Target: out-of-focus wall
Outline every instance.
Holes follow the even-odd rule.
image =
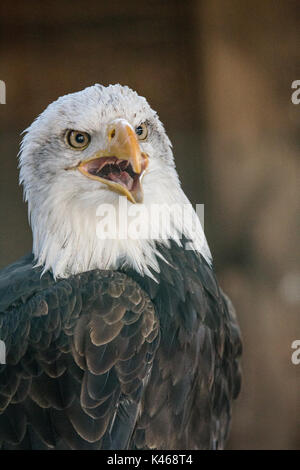
[[[7,85],[7,105],[0,105],[0,223],[0,268],[11,262],[31,248],[31,237],[21,191],[17,183],[17,155],[21,132],[45,106],[59,96],[98,82],[104,84],[119,82],[130,86],[146,97],[158,112],[173,142],[177,165],[185,190],[193,203],[205,202],[205,226],[221,284],[234,300],[244,338],[244,379],[242,393],[235,407],[229,448],[300,448],[299,367],[291,363],[291,342],[300,338],[299,305],[299,251],[297,247],[297,229],[300,201],[297,180],[299,169],[299,108],[291,103],[291,82],[300,78],[299,55],[300,36],[299,1],[293,0],[272,2],[229,0],[157,0],[120,2],[83,1],[15,0],[0,3],[0,77]]]
[[[220,282],[231,297],[237,310],[244,339],[244,377],[242,393],[235,408],[230,444],[231,448],[300,448],[300,367],[291,363],[291,343],[300,337],[300,302],[299,233],[300,195],[299,191],[300,107],[291,103],[291,83],[300,77],[299,47],[300,43],[300,4],[296,1],[263,2],[254,0],[243,2],[236,0],[198,2],[199,54],[204,83],[203,92],[206,98],[205,117],[209,147],[205,160],[205,165],[209,175],[209,221],[206,226],[210,232]]]

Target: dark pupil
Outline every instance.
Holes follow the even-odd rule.
[[[80,144],[84,143],[84,135],[82,134],[77,134],[75,138],[76,142]]]
[[[138,126],[136,129],[136,134],[138,135],[142,135],[143,131],[143,130],[142,126]]]

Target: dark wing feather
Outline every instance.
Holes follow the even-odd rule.
[[[237,396],[240,386],[239,358],[241,354],[241,345],[240,334],[233,308],[229,300],[219,288],[212,268],[200,255],[182,248],[172,242],[167,255],[168,265],[161,260],[160,281],[155,290],[151,279],[138,277],[134,272],[129,272],[144,288],[151,296],[156,307],[161,325],[161,341],[155,357],[151,374],[141,405],[142,411],[130,444],[132,448],[179,449],[208,449],[223,448],[227,437],[231,414],[232,400]],[[162,255],[166,258],[166,248],[160,247]]]
[[[138,408],[159,342],[159,324],[151,301],[144,291],[132,280],[122,273],[106,271],[92,271],[55,282],[49,272],[41,277],[41,269],[32,267],[32,256],[28,256],[0,272],[0,338],[5,342],[7,350],[6,364],[0,366],[0,442],[3,449],[28,448],[84,449],[123,448],[127,446],[136,422]]]

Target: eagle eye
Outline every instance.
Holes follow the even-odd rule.
[[[143,123],[141,124],[135,128],[135,131],[137,135],[139,140],[145,140],[147,138],[148,132],[147,124]]]
[[[85,132],[74,130],[68,130],[66,134],[66,140],[68,144],[68,145],[77,150],[82,150],[86,148],[89,145],[91,138],[89,134]]]

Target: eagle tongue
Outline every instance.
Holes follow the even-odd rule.
[[[125,171],[123,171],[119,173],[110,173],[108,174],[108,178],[112,181],[120,184],[124,186],[129,190],[131,190],[133,185],[133,178]]]

